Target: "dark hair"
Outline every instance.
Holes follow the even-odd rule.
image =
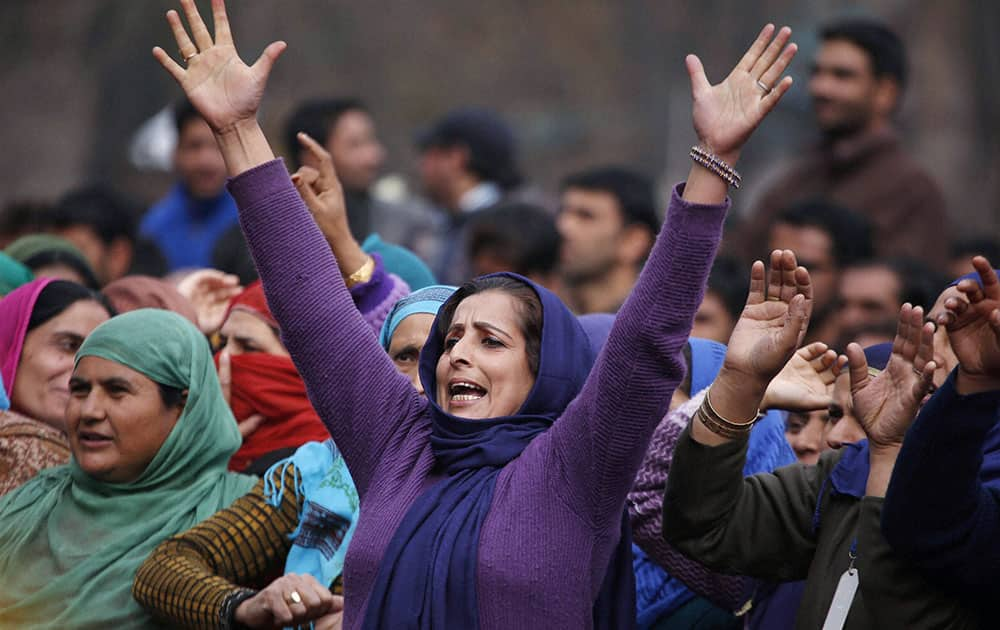
[[[73,304],[83,300],[91,300],[98,303],[113,317],[116,313],[104,295],[73,282],[65,280],[55,280],[44,287],[39,294],[35,302],[26,330],[30,332],[63,312]]]
[[[874,75],[878,78],[889,77],[895,80],[901,87],[905,86],[907,77],[907,63],[905,47],[898,35],[881,22],[865,18],[848,18],[824,26],[820,32],[820,39],[824,41],[837,40],[845,40],[864,50],[870,60]]]
[[[621,167],[609,166],[588,170],[570,175],[563,180],[560,187],[562,191],[573,188],[589,191],[604,192],[611,194],[617,201],[625,225],[639,224],[647,227],[654,236],[660,231],[660,221],[656,211],[656,204],[653,184],[648,178],[634,171]]]
[[[179,101],[175,104],[173,109],[175,126],[179,137],[181,135],[186,124],[192,120],[198,119],[203,120],[202,116],[193,105],[190,101],[185,98]]]
[[[332,133],[341,117],[346,113],[352,111],[368,112],[367,108],[360,100],[353,98],[337,98],[306,101],[298,106],[287,120],[284,129],[284,137],[285,147],[289,159],[296,170],[301,166],[299,158],[300,146],[297,136],[298,132],[303,132],[310,136],[322,145],[326,145],[328,139]]]
[[[463,284],[440,308],[438,322],[438,332],[442,337],[446,336],[451,326],[455,311],[461,301],[473,295],[490,291],[501,291],[513,297],[519,305],[519,320],[521,331],[526,341],[526,351],[531,373],[537,377],[541,355],[541,342],[543,322],[543,311],[540,299],[531,286],[510,276],[495,275],[477,278]]]
[[[164,406],[168,408],[184,404],[184,390],[180,388],[175,387],[156,382]]]
[[[49,217],[51,210],[50,206],[45,202],[37,200],[22,199],[9,202],[0,211],[0,237],[6,237],[13,240],[22,235],[42,231],[48,226],[44,223]]]
[[[63,196],[51,211],[51,226],[58,229],[81,225],[91,228],[104,244],[109,245],[119,238],[124,238],[134,243],[136,237],[136,213],[125,199],[106,186],[97,184],[76,189]]]
[[[718,295],[726,309],[733,318],[733,322],[738,321],[744,308],[749,290],[749,268],[739,259],[733,256],[721,255],[715,259],[709,274],[707,290]]]
[[[552,272],[558,264],[561,238],[553,218],[546,210],[534,205],[523,203],[507,203],[478,213],[471,219],[467,244],[467,252],[470,260],[483,251],[492,253],[506,262],[508,266],[507,270],[526,276],[535,273],[546,274]]]
[[[771,225],[782,223],[797,227],[814,227],[828,234],[831,240],[833,257],[840,268],[873,257],[874,251],[871,222],[865,216],[825,199],[817,198],[798,202],[781,212]]]
[[[468,154],[466,170],[482,180],[492,182],[504,190],[510,190],[521,184],[523,179],[517,166],[517,147],[513,131],[497,113],[489,109],[477,107],[463,107],[449,112],[437,121],[428,129],[420,133],[416,139],[417,148],[422,152],[432,148],[466,147]]]
[[[678,384],[677,389],[681,391],[689,397],[691,396],[692,376],[691,378],[692,366],[692,352],[690,340],[683,345],[682,352],[686,368],[684,372],[684,379]]]
[[[72,269],[83,278],[85,286],[91,289],[96,289],[100,286],[98,280],[86,260],[69,251],[61,249],[45,249],[23,260],[24,265],[33,271],[51,265],[63,265]]]
[[[949,280],[919,259],[903,257],[893,257],[895,258],[877,259],[863,261],[850,265],[851,269],[881,268],[888,269],[896,275],[900,284],[900,292],[897,299],[901,304],[908,302],[915,306],[921,306],[926,311],[933,306],[941,291],[941,287],[945,286]]]
[[[972,237],[974,238],[961,239],[954,242],[950,249],[950,257],[953,259],[959,258],[968,259],[975,255],[981,255],[987,258],[993,265],[1000,265],[1000,244],[994,239],[983,237]]]

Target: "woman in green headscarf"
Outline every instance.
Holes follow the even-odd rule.
[[[256,479],[227,472],[227,463],[241,442],[236,423],[222,395],[209,348],[203,335],[186,319],[166,310],[142,309],[116,317],[97,327],[77,352],[67,409],[68,432],[73,457],[69,465],[47,470],[0,502],[0,627],[63,628],[147,628],[155,623],[133,600],[130,591],[137,567],[160,541],[186,530],[251,490]]]
[[[34,277],[30,269],[15,259],[0,251],[0,298],[1,298],[20,286],[32,281]]]

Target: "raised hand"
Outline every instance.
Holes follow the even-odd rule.
[[[923,323],[923,308],[904,304],[900,311],[897,332],[893,342],[892,353],[886,368],[874,378],[869,372],[863,350],[857,342],[847,346],[848,363],[855,414],[868,437],[872,450],[898,448],[930,387],[936,365],[933,359],[933,336],[935,328],[933,323]]]
[[[751,134],[792,85],[792,78],[781,76],[798,50],[795,43],[787,44],[792,30],[785,26],[775,34],[775,25],[767,24],[757,38],[725,80],[714,86],[710,84],[699,57],[687,55],[686,64],[691,82],[693,101],[693,122],[700,144],[732,165],[736,161],[743,146]]]
[[[214,41],[192,0],[179,0],[191,31],[190,38],[177,12],[171,9],[165,16],[173,32],[182,62],[186,68],[175,61],[160,46],[153,49],[153,55],[181,86],[190,101],[216,133],[226,133],[243,121],[254,121],[264,92],[268,76],[275,62],[287,45],[280,41],[271,43],[252,66],[248,66],[240,59],[233,41],[223,0],[211,0],[215,34]]]
[[[801,412],[808,412],[827,408],[832,401],[832,387],[847,361],[847,357],[839,356],[825,344],[821,342],[815,342],[796,351],[774,379],[769,383],[761,405],[762,410],[777,409]]]
[[[237,607],[234,616],[238,623],[250,628],[281,628],[287,626],[295,626],[324,618],[325,627],[335,627],[336,618],[331,616],[343,610],[343,599],[334,595],[310,575],[286,574],[273,582],[253,597],[244,601]]]
[[[177,289],[196,309],[199,329],[206,335],[210,335],[221,329],[230,300],[242,291],[237,276],[213,269],[201,269],[188,274],[177,285]]]
[[[318,169],[307,166],[301,167],[292,177],[293,182],[331,248],[337,260],[341,273],[346,277],[364,265],[367,257],[351,233],[347,217],[346,206],[342,187],[334,167],[332,157],[319,143],[305,133],[300,132],[297,137],[302,147],[310,153],[318,165]]]
[[[760,385],[762,391],[784,366],[800,343],[805,333],[812,307],[812,288],[808,270],[798,265],[794,253],[789,250],[775,250],[770,257],[770,267],[766,274],[764,264],[759,260],[751,268],[750,290],[747,302],[730,338],[723,368]]]
[[[972,262],[982,281],[982,287],[973,279],[962,280],[956,287],[966,299],[951,297],[945,300],[945,311],[937,317],[937,323],[945,325],[951,346],[959,360],[959,378],[965,377],[992,383],[992,388],[996,388],[996,381],[1000,380],[1000,282],[988,259],[977,255]]]

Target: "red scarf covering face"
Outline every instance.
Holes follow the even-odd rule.
[[[245,353],[231,356],[231,374],[232,378],[230,406],[236,418],[243,420],[254,414],[261,414],[266,419],[259,428],[245,439],[242,446],[231,459],[228,469],[241,472],[263,455],[282,448],[295,448],[311,441],[323,441],[331,437],[308,400],[304,383],[290,358],[266,353]],[[229,311],[237,309],[252,313],[276,328],[276,324],[267,306],[261,285],[257,280],[231,302]]]

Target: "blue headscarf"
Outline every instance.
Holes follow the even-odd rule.
[[[367,630],[404,627],[476,629],[479,622],[476,581],[480,531],[491,506],[496,480],[502,468],[520,455],[533,438],[550,428],[582,388],[595,357],[587,336],[575,317],[553,293],[516,274],[502,273],[531,287],[539,298],[544,312],[540,357],[535,383],[516,415],[485,420],[466,420],[446,413],[436,402],[436,366],[444,346],[439,314],[420,358],[420,376],[428,398],[432,423],[431,446],[439,469],[447,476],[424,492],[412,505],[396,531],[384,555],[369,601],[363,626]],[[629,598],[622,607],[634,620],[634,605]],[[633,596],[634,592],[618,592],[619,600]]]
[[[384,350],[388,351],[392,337],[396,329],[402,321],[411,315],[420,313],[436,315],[442,304],[453,294],[457,287],[446,285],[430,285],[415,291],[397,301],[384,321],[379,334],[379,341]]]
[[[0,376],[0,411],[4,411],[9,409],[10,405],[3,383],[2,376]]]

